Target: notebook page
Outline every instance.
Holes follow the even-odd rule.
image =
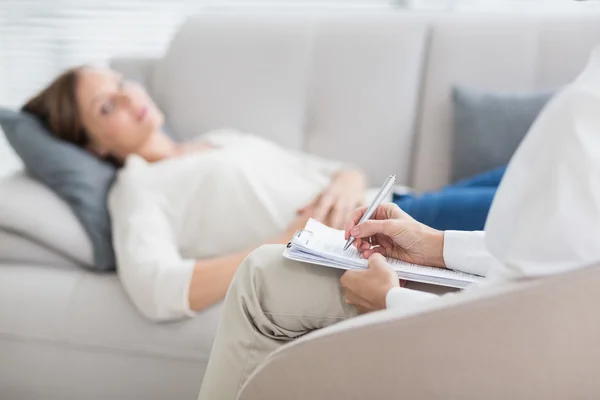
[[[338,262],[344,266],[367,267],[367,262],[353,246],[344,251],[343,248],[345,244],[344,231],[333,229],[313,219],[309,219],[305,227],[308,234],[297,239],[293,244],[304,250],[307,255],[313,255],[318,259],[323,258]]]
[[[310,234],[300,240],[293,241],[294,247],[297,247],[305,253],[302,257],[317,261],[321,259],[329,260],[339,264],[344,267],[357,268],[365,268],[368,263],[353,246],[344,251],[343,248],[345,244],[344,231],[333,229],[311,218],[307,223],[305,228]],[[453,270],[411,264],[395,259],[387,258],[388,261],[396,272],[408,273],[415,276],[423,276],[472,282],[480,281],[481,277],[476,276]]]

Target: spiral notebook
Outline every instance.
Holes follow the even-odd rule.
[[[344,251],[343,248],[345,244],[344,231],[331,228],[315,220],[310,219],[303,230],[297,231],[286,248],[283,254],[288,259],[329,267],[348,270],[357,269],[366,269],[368,261],[360,256],[354,245]],[[400,279],[458,288],[465,288],[471,284],[479,282],[484,279],[483,277],[452,270],[411,264],[398,260],[388,258],[388,261]]]

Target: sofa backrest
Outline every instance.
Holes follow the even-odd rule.
[[[534,92],[557,89],[573,80],[582,70],[592,49],[600,44],[600,14],[582,16],[490,16],[474,15],[433,18],[430,25],[430,36],[420,95],[419,126],[417,131],[411,184],[420,189],[433,189],[448,183],[452,156],[452,112],[451,89],[454,84],[485,90],[507,92]]]
[[[600,14],[580,16],[438,15],[392,12],[386,13],[316,15],[312,14],[286,15],[211,13],[190,18],[175,36],[165,55],[159,59],[114,59],[112,65],[128,75],[143,79],[157,102],[165,112],[172,129],[182,140],[216,128],[230,127],[262,135],[286,146],[353,163],[365,169],[371,185],[378,186],[389,173],[396,173],[399,182],[421,189],[431,189],[448,183],[452,156],[452,126],[450,88],[456,84],[491,90],[524,92],[558,88],[573,79],[583,67],[592,48],[600,43]]]

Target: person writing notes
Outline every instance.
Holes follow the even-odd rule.
[[[225,300],[224,308],[199,399],[236,399],[239,383],[244,381],[266,356],[281,346],[305,334],[366,312],[428,300],[437,297],[432,294],[401,287],[397,276],[385,260],[384,255],[415,264],[462,269],[466,272],[484,274],[498,262],[485,249],[483,232],[438,231],[414,220],[392,202],[378,206],[371,219],[355,226],[366,210],[366,206],[356,210],[346,228],[346,239],[351,234],[356,238],[353,245],[369,258],[369,268],[361,271],[347,271],[289,260],[281,256],[286,246],[276,245],[263,246],[256,250],[243,262],[235,276]],[[368,237],[383,247],[366,250]]]
[[[418,222],[390,203],[379,206],[371,220],[356,224],[366,209],[359,208],[345,226],[345,236],[357,238],[353,244],[369,260],[367,270],[346,272],[311,264],[291,261],[283,257],[284,246],[264,246],[253,252],[240,266],[225,300],[224,310],[200,393],[199,399],[234,399],[250,375],[268,354],[293,340],[310,332],[368,311],[409,308],[418,311],[421,304],[445,301],[446,296],[461,296],[461,293],[437,296],[400,286],[397,276],[383,256],[397,258],[408,262],[486,275],[486,282],[465,289],[484,292],[491,286],[526,278],[533,278],[592,266],[600,261],[600,163],[600,47],[594,51],[586,68],[578,78],[554,97],[538,118],[510,162],[492,205],[484,232],[440,231]]]

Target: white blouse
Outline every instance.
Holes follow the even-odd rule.
[[[197,260],[225,255],[251,248],[271,239],[287,229],[296,217],[296,211],[309,203],[329,185],[332,175],[343,167],[342,163],[329,161],[305,154],[288,151],[260,137],[228,130],[221,130],[200,137],[215,149],[150,164],[138,156],[129,156],[108,197],[113,229],[113,242],[117,259],[119,276],[125,289],[138,309],[149,318],[156,320],[168,320],[192,315],[188,302],[188,292],[194,267]]]

